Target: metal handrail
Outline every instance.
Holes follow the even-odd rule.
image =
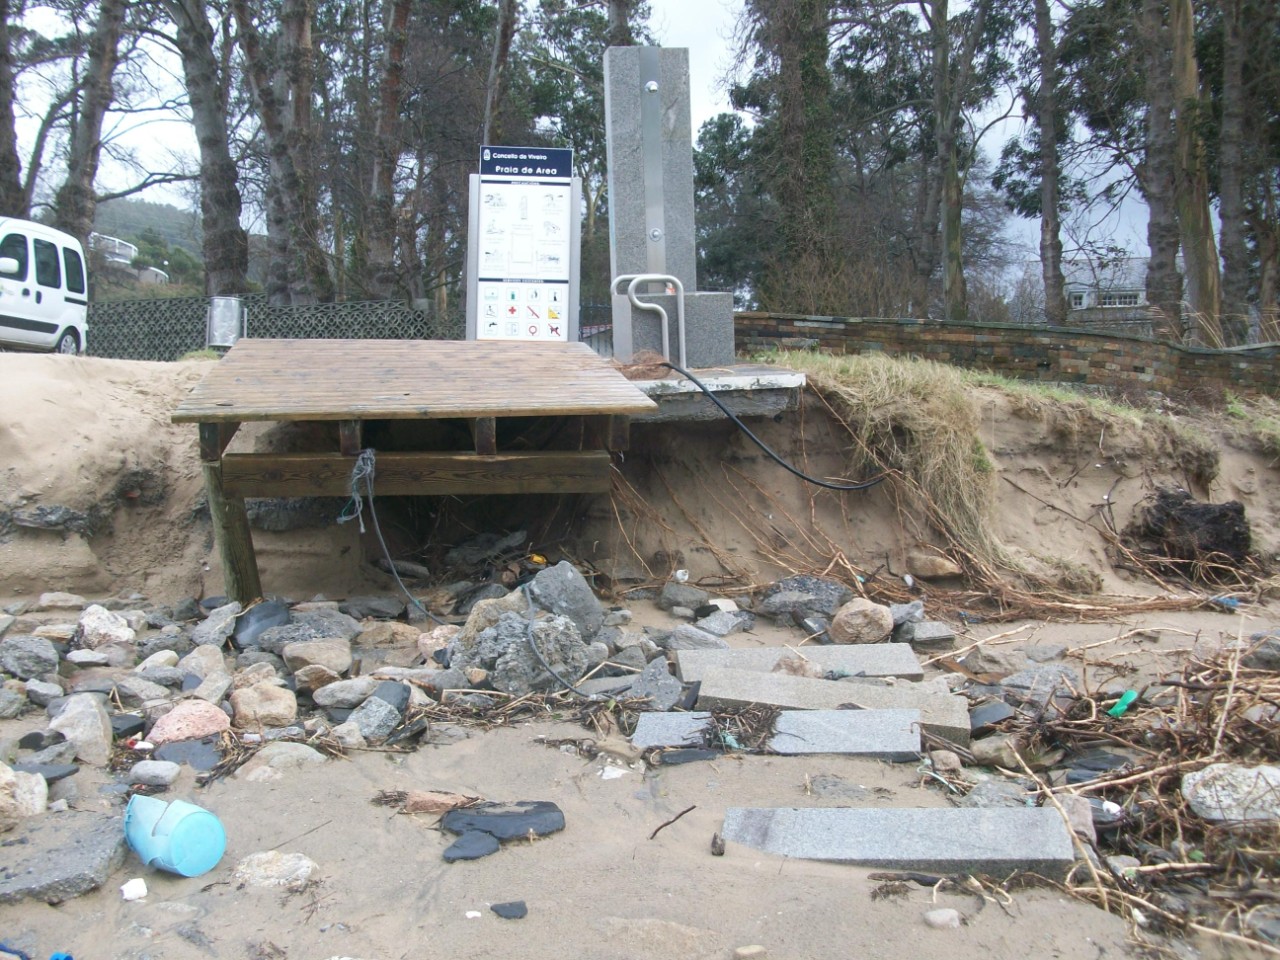
[[[655,274],[636,274],[634,275],[620,275],[613,280],[611,292],[616,294],[619,283],[628,281],[627,296],[632,306],[641,311],[658,313],[660,319],[664,359],[670,362],[670,342],[668,326],[668,316],[664,308],[659,304],[640,301],[635,291],[638,284],[652,282],[669,283],[675,287],[677,300],[677,331],[680,367],[687,368],[686,353],[684,290],[682,282],[676,276]]]

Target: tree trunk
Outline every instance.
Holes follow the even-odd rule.
[[[1175,124],[1177,145],[1175,167],[1175,195],[1185,268],[1187,298],[1203,338],[1213,347],[1225,346],[1221,324],[1220,268],[1210,208],[1205,146],[1197,128],[1202,116],[1199,77],[1195,49],[1193,0],[1171,0]]]
[[[12,39],[9,28],[10,20],[14,13],[10,0],[0,0],[0,209],[11,215],[24,218],[29,214],[28,200],[22,186],[21,163],[17,149],[16,123],[14,114],[13,63]]]
[[[239,42],[244,55],[246,76],[257,111],[269,157],[268,230],[273,257],[284,256],[284,262],[271,264],[269,293],[278,300],[282,296],[278,284],[287,277],[288,298],[294,305],[332,301],[333,287],[326,254],[320,244],[311,117],[313,70],[311,39],[311,9],[307,0],[286,0],[281,17],[281,72],[278,92],[268,67],[269,62],[245,0],[232,0],[232,8],[239,31]]]
[[[959,133],[962,111],[970,80],[978,43],[985,28],[985,19],[991,0],[980,0],[972,6],[973,16],[954,64],[951,57],[948,0],[933,0],[931,7],[933,99],[936,129],[938,160],[940,166],[942,217],[943,294],[945,319],[952,322],[962,322],[968,319],[967,291],[964,273],[962,221],[964,185],[960,170]]]
[[[203,252],[205,271],[205,293],[210,296],[234,295],[247,292],[248,238],[240,222],[242,202],[236,165],[230,154],[226,115],[227,93],[214,50],[215,32],[209,21],[205,0],[168,0],[166,6],[176,28],[175,41],[181,55],[193,126],[200,152],[200,175]]]
[[[498,15],[487,83],[481,144],[500,143],[501,133],[498,114],[504,95],[506,68],[515,32],[519,9],[516,0],[499,0]]]
[[[830,98],[831,80],[828,65],[828,26],[830,9],[828,0],[779,0],[771,5],[767,14],[769,43],[779,62],[779,126],[778,149],[774,161],[781,230],[786,259],[791,262],[824,254],[830,238],[830,216],[833,205],[832,178],[836,162]]]
[[[1244,100],[1243,77],[1245,57],[1245,42],[1243,32],[1243,9],[1245,0],[1222,0],[1223,31],[1222,114],[1219,135],[1219,193],[1221,229],[1223,328],[1230,343],[1244,343],[1247,337],[1249,324],[1249,307],[1248,303],[1250,260],[1246,237],[1243,155],[1244,129]]]
[[[1164,21],[1162,0],[1142,0],[1143,56],[1148,112],[1145,136],[1145,154],[1141,169],[1141,185],[1148,207],[1147,236],[1150,254],[1146,280],[1146,292],[1156,331],[1177,342],[1184,339],[1181,316],[1182,284],[1177,265],[1179,233],[1174,194],[1176,135],[1173,118],[1172,54],[1170,32]]]
[[[118,61],[118,47],[127,4],[126,0],[102,0],[94,29],[89,41],[87,62],[81,89],[80,103],[70,126],[67,154],[67,178],[57,192],[54,207],[54,222],[57,227],[85,241],[92,230],[96,204],[94,188],[101,152],[103,119],[114,98],[113,77]]]
[[[635,0],[607,0],[607,31],[606,42],[607,46],[630,46],[635,44],[634,37],[630,24],[630,14]]]
[[[386,29],[387,35],[379,88],[378,111],[374,138],[375,150],[370,193],[367,257],[373,295],[380,300],[394,296],[399,280],[394,257],[396,228],[395,203],[395,173],[399,156],[399,128],[408,19],[411,5],[410,0],[389,0]]]
[[[1041,182],[1040,187],[1041,220],[1040,225],[1040,256],[1044,289],[1045,319],[1051,325],[1066,325],[1068,310],[1062,266],[1062,249],[1060,215],[1060,161],[1058,153],[1058,105],[1057,52],[1048,0],[1035,0],[1037,54],[1039,63],[1039,85],[1036,97],[1036,114],[1040,145]]]

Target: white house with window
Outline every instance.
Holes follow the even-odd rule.
[[[1094,327],[1113,327],[1122,332],[1150,335],[1151,323],[1145,291],[1147,260],[1143,258],[1125,258],[1109,261],[1081,260],[1063,261],[1066,296],[1070,312],[1068,324]]]

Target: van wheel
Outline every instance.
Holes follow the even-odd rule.
[[[72,329],[68,329],[60,336],[55,347],[55,353],[62,355],[77,355],[79,352],[79,342],[77,333]]]

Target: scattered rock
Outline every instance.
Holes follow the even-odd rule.
[[[949,557],[937,552],[921,549],[912,549],[907,552],[906,564],[911,574],[920,579],[927,580],[954,578],[963,576],[963,569]]]
[[[987,766],[999,766],[1008,769],[1019,769],[1018,752],[1021,745],[1019,738],[1013,735],[996,735],[974,741],[969,745],[976,764]]]
[[[678,650],[713,649],[729,649],[729,644],[721,637],[710,633],[690,624],[682,624],[674,629],[666,642],[666,649],[671,651]]]
[[[443,852],[443,859],[447,862],[454,862],[479,859],[496,853],[500,848],[500,841],[489,833],[474,830],[463,833]]]
[[[280,653],[288,669],[295,673],[304,667],[316,665],[322,666],[335,675],[342,675],[350,669],[353,662],[352,647],[349,641],[341,639],[329,639],[295,642],[284,646]]]
[[[929,754],[934,771],[942,775],[962,773],[963,768],[962,761],[957,754],[949,750],[931,750]]]
[[[42,681],[33,679],[26,682],[26,694],[28,699],[37,706],[47,706],[54,700],[63,696],[65,692],[60,684]]]
[[[333,727],[329,734],[344,748],[361,748],[368,745],[357,724],[348,720]]]
[[[656,601],[659,608],[665,611],[671,611],[673,607],[682,607],[694,609],[704,605],[711,599],[708,592],[687,584],[672,580],[665,583]]]
[[[158,746],[176,741],[195,740],[230,729],[231,722],[226,713],[215,705],[202,700],[187,700],[176,704],[172,710],[157,720],[148,735],[150,741]]]
[[[243,649],[257,646],[259,638],[264,631],[273,627],[286,625],[291,618],[287,604],[277,600],[267,600],[253,605],[238,615],[232,635],[233,643],[236,647]]]
[[[96,603],[87,607],[79,618],[75,637],[72,643],[79,648],[96,649],[110,643],[121,643],[132,644],[136,637],[135,631],[129,627],[125,619]]]
[[[863,598],[859,597],[846,602],[838,609],[831,621],[828,633],[832,641],[838,644],[875,643],[885,639],[893,631],[893,615],[888,607]]]
[[[440,825],[446,831],[461,835],[473,832],[485,833],[499,840],[506,840],[548,835],[564,829],[565,821],[563,813],[557,805],[548,801],[519,801],[510,803],[484,802],[466,808],[449,811],[442,819]]]
[[[1082,687],[1080,676],[1075,670],[1063,664],[1037,666],[1008,676],[1001,680],[1000,686],[1006,697],[1015,702],[1043,706],[1052,700],[1073,701]]]
[[[366,648],[395,647],[415,648],[421,633],[420,628],[406,623],[390,621],[383,621],[372,624],[355,638],[355,645]]]
[[[355,724],[366,741],[378,743],[384,741],[403,720],[403,714],[389,703],[375,696],[371,696],[351,712],[348,722]]]
[[[747,611],[728,611],[716,609],[712,614],[704,616],[695,623],[696,628],[719,637],[726,637],[737,633],[751,630],[755,625],[755,616]]]
[[[684,691],[683,684],[670,673],[666,659],[658,658],[646,665],[632,685],[628,696],[648,699],[647,709],[657,711],[666,711],[671,709],[680,701]]]
[[[741,947],[735,948],[733,955],[734,960],[767,960],[768,952],[762,945],[747,945]]]
[[[57,650],[49,639],[35,636],[13,636],[0,641],[0,670],[24,680],[40,677],[57,671],[59,659]]]
[[[302,692],[312,693],[323,687],[340,681],[341,676],[325,666],[318,664],[302,666],[294,674],[296,689]]]
[[[370,676],[365,676],[344,680],[340,680],[317,689],[313,693],[313,700],[320,707],[351,709],[357,707],[371,695],[380,681]]]
[[[924,922],[930,927],[936,929],[958,929],[961,925],[961,918],[959,912],[952,908],[941,908],[928,911],[924,915]]]
[[[402,616],[405,611],[405,602],[395,597],[360,596],[349,598],[338,605],[339,611],[359,621],[370,618],[393,620]]]
[[[539,571],[526,588],[530,597],[538,607],[551,613],[569,618],[575,625],[582,638],[591,639],[603,625],[604,608],[585,579],[575,566],[567,561],[562,561],[554,566]]]
[[[129,782],[153,786],[167,787],[173,784],[181,774],[181,766],[175,762],[160,760],[144,760],[134,764],[129,773]]]
[[[19,691],[6,686],[0,686],[0,720],[17,718],[27,707],[29,702],[26,696]]]
[[[233,875],[233,882],[246,886],[276,888],[283,887],[293,891],[304,890],[319,869],[315,862],[301,853],[283,853],[274,850],[250,854],[238,862]]]
[[[208,617],[193,628],[191,634],[192,642],[198,646],[211,646],[219,648],[224,646],[235,628],[237,617],[243,608],[239,602],[234,601],[218,607],[209,613]]]
[[[525,900],[516,901],[501,903],[495,903],[490,906],[491,911],[503,919],[522,919],[528,914],[528,910]]]
[[[63,609],[82,609],[88,604],[84,597],[66,592],[58,592],[54,591],[41,594],[31,609],[35,611],[45,611]]]
[[[204,645],[196,647],[180,659],[176,667],[187,674],[192,674],[201,678],[214,674],[227,673],[226,661],[220,649],[213,645]]]
[[[25,821],[22,829],[24,842],[6,853],[6,867],[0,874],[0,904],[13,904],[25,899],[41,900],[55,905],[99,888],[124,863],[125,843],[121,818],[94,813],[65,812]]]
[[[431,630],[420,634],[417,643],[417,649],[424,660],[428,662],[432,661],[436,652],[446,648],[458,635],[461,629],[459,626],[448,624],[438,625]]]
[[[758,612],[782,622],[787,622],[813,616],[833,618],[839,608],[853,598],[853,591],[837,581],[806,575],[796,575],[776,582],[766,589],[757,608]]]
[[[520,696],[530,692],[558,689],[564,682],[573,682],[582,676],[588,661],[587,650],[573,621],[558,614],[531,622],[517,614],[504,612],[495,625],[479,633],[469,646],[459,637],[460,646],[450,665],[461,670],[478,667],[488,671],[494,689]],[[555,674],[549,673],[542,661],[546,661]]]
[[[267,683],[258,683],[233,692],[230,698],[235,725],[241,728],[262,726],[267,727],[288,725],[297,715],[297,700],[293,691]]]
[[[258,636],[258,647],[269,652],[278,653],[286,644],[302,641],[337,638],[352,641],[363,631],[360,623],[334,609],[319,609],[301,612],[295,608],[291,615],[292,619],[290,623],[265,630]]]
[[[204,700],[214,704],[220,704],[233,685],[232,677],[225,673],[211,673],[202,680],[190,693],[192,697]]]
[[[1251,820],[1280,821],[1280,766],[1265,765],[1249,766],[1227,763],[1214,763],[1200,770],[1183,776],[1181,787],[1182,795],[1197,815],[1211,821],[1242,821]]]
[[[113,738],[113,733],[110,718],[100,697],[94,694],[84,693],[73,695],[66,700],[60,712],[49,724],[50,728],[63,734],[68,742],[74,745],[75,756],[86,763],[98,766],[104,766],[109,761]]]

